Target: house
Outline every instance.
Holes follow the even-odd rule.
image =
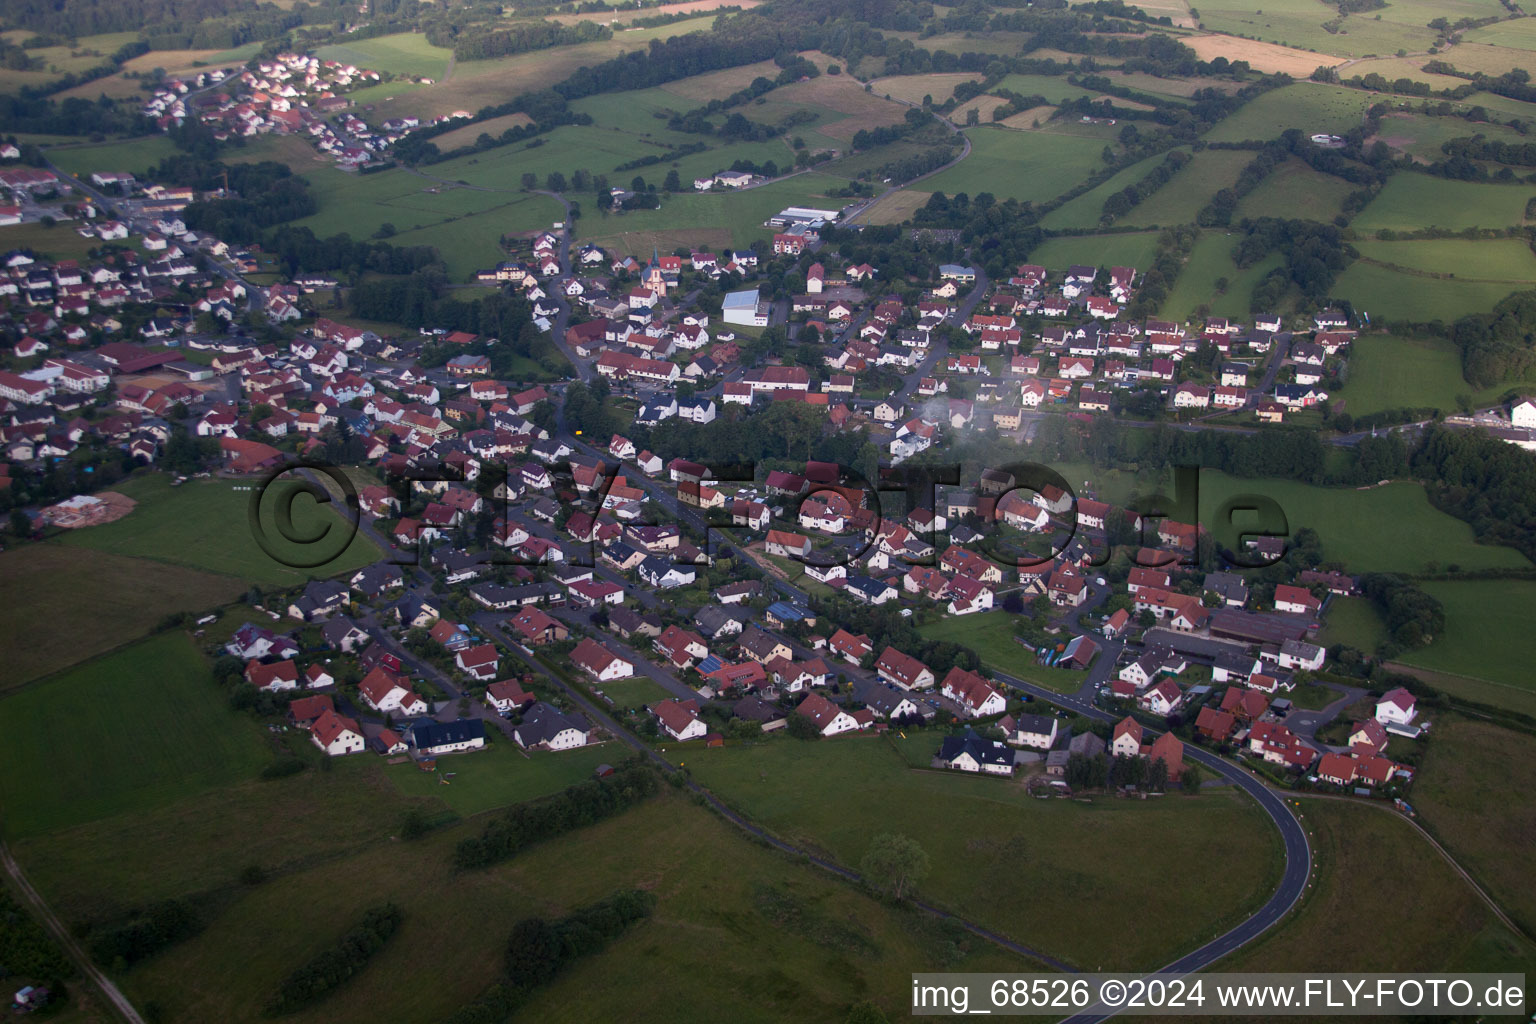
[[[784,531],[769,530],[764,543],[766,553],[780,557],[807,558],[811,549],[811,543],[808,537]]]
[[[323,712],[335,710],[331,695],[317,695],[296,699],[289,705],[287,717],[290,724],[300,728],[309,729]]]
[[[949,736],[945,738],[935,759],[938,766],[955,770],[1001,775],[1012,775],[1015,765],[1014,753],[1007,746],[999,741],[984,739],[968,728],[963,736]]]
[[[1165,679],[1143,692],[1137,699],[1138,706],[1153,714],[1166,717],[1178,709],[1182,704],[1184,697],[1183,693],[1171,679]]]
[[[1377,701],[1375,707],[1375,720],[1385,725],[1395,724],[1410,725],[1416,715],[1416,698],[1406,689],[1399,687],[1385,693]]]
[[[946,675],[941,688],[942,694],[959,704],[964,714],[973,719],[1002,713],[1006,708],[1006,701],[981,675],[954,666]]]
[[[1157,738],[1144,754],[1150,762],[1162,761],[1167,771],[1167,776],[1170,781],[1178,781],[1182,774],[1183,744],[1172,732],[1166,732]]]
[[[399,711],[405,714],[426,713],[428,709],[424,701],[409,688],[408,681],[381,665],[370,671],[359,684],[358,693],[363,702],[376,711],[383,713]]]
[[[1352,784],[1355,778],[1357,761],[1347,754],[1330,752],[1322,755],[1316,773],[1324,781],[1343,786]]]
[[[1236,717],[1229,712],[1208,706],[1202,706],[1196,718],[1195,727],[1198,734],[1218,743],[1225,742],[1236,729]]]
[[[253,661],[248,663],[244,672],[245,680],[259,690],[272,692],[297,689],[299,672],[296,664],[289,659],[270,664],[264,664]]]
[[[533,646],[563,641],[568,637],[568,627],[559,620],[554,618],[536,607],[525,606],[507,620],[510,628],[525,642]]]
[[[1363,748],[1371,755],[1382,754],[1388,743],[1388,736],[1383,724],[1373,718],[1354,723],[1348,738],[1348,744],[1352,752],[1360,754]]]
[[[1139,722],[1128,716],[1117,724],[1113,731],[1110,749],[1112,755],[1118,757],[1132,757],[1139,756],[1142,748],[1143,728]]]
[[[1316,615],[1322,603],[1306,588],[1285,584],[1278,584],[1275,589],[1275,609],[1279,612],[1306,615]]]
[[[853,665],[860,665],[865,657],[873,653],[872,645],[869,637],[863,634],[855,635],[839,628],[828,641],[828,650]],[[932,676],[930,671],[929,676],[929,685],[932,685]]]
[[[514,680],[505,680],[490,684],[487,688],[485,698],[487,704],[500,714],[508,714],[525,708],[535,702],[536,698],[531,694],[523,690],[520,684]]]
[[[1005,739],[1010,744],[1048,750],[1054,745],[1057,735],[1058,720],[1055,716],[1022,714],[1017,716],[1006,716],[998,722],[1007,735]]]
[[[516,742],[525,749],[556,750],[574,749],[586,745],[592,728],[583,716],[573,713],[566,714],[544,702],[537,702],[526,711],[522,721],[514,730],[513,735]]]
[[[656,649],[662,653],[675,668],[683,668],[709,656],[709,650],[703,638],[696,633],[675,625],[667,627],[654,642]]]
[[[796,714],[811,720],[823,737],[832,736],[851,731],[857,731],[860,727],[856,719],[820,694],[814,692],[807,695],[796,708]]]
[[[355,720],[339,714],[333,710],[327,709],[316,718],[310,728],[311,741],[329,756],[341,756],[364,751],[365,739],[361,729]]]
[[[684,700],[670,699],[655,704],[650,709],[656,718],[661,731],[676,740],[683,741],[701,738],[708,732],[708,726],[699,716],[698,703],[693,700]]]
[[[919,660],[904,653],[893,647],[887,647],[878,658],[875,667],[877,674],[883,681],[893,684],[906,690],[931,688],[935,685],[936,679],[932,671]],[[829,646],[838,640],[835,634]]]
[[[457,652],[455,662],[459,670],[475,680],[482,681],[495,678],[498,672],[499,653],[493,644],[486,643]]]
[[[451,753],[483,748],[485,744],[484,720],[477,718],[461,718],[453,721],[443,722],[427,719],[412,722],[405,730],[405,740],[419,757],[436,757]]]
[[[591,638],[584,638],[571,653],[571,660],[576,666],[599,682],[631,677],[635,666],[625,659],[607,650]]]

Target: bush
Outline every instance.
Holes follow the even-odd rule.
[[[380,951],[397,930],[403,916],[399,907],[393,904],[384,904],[369,909],[359,924],[341,937],[335,947],[322,952],[286,977],[265,1010],[269,1017],[293,1012],[318,1001],[359,972],[376,953]]]

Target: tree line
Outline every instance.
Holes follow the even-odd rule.
[[[394,935],[403,919],[402,910],[392,902],[368,908],[359,923],[342,935],[333,946],[318,953],[285,977],[265,1007],[267,1016],[278,1016],[298,1011],[321,1000],[363,969]]]

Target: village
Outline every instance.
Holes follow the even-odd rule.
[[[1126,759],[1160,763],[1158,788],[1181,777],[1186,742],[1274,768],[1275,779],[1387,793],[1414,770],[1385,756],[1390,736],[1418,737],[1412,695],[1397,689],[1331,743],[1317,737],[1365,692],[1338,682],[1324,709],[1295,707],[1286,695],[1326,667],[1317,636],[1331,596],[1355,592],[1345,567],[1286,569],[1258,602],[1235,571],[1190,572],[1204,529],[987,470],[976,483],[885,514],[870,482],[818,460],[722,480],[710,466],[615,435],[591,438],[565,420],[572,388],[626,401],[636,427],[761,417],[783,402],[816,409],[824,436],[862,431],[881,451],[881,478],[977,429],[1027,442],[1043,417],[1123,416],[1126,404],[1172,421],[1238,415],[1261,427],[1325,400],[1355,334],[1343,317],[1320,313],[1310,323],[1120,320],[1138,282],[1135,268],[1021,266],[1003,283],[958,263],[938,266],[918,303],[903,302],[868,264],[828,267],[816,250],[836,210],[785,209],[771,242],[748,249],[628,258],[572,244],[562,224],[527,239],[525,252],[480,275],[484,284],[524,298],[534,324],[573,363],[578,383],[527,383],[491,374],[498,340],[455,329],[385,336],[313,310],[335,281],[316,274],[262,287],[245,282],[258,254],[188,230],[176,215],[192,194],[98,174],[132,198],[130,220],[104,220],[105,195],[83,210],[82,229],[105,243],[91,259],[51,261],[19,249],[5,255],[6,328],[16,336],[0,380],[8,474],[30,473],[105,444],[153,467],[179,433],[206,445],[206,468],[225,478],[270,476],[291,459],[345,452],[381,480],[357,493],[361,531],[390,557],[346,580],[316,580],[290,596],[287,628],[245,623],[223,647],[253,688],[288,703],[287,717],[327,753],[422,758],[483,748],[493,729],[526,750],[570,750],[613,735],[571,698],[593,698],[656,741],[717,743],[733,729],[835,735],[936,725],[968,728],[945,739],[934,763],[962,771],[1041,774],[1056,790],[1089,784],[1081,764]],[[840,622],[835,609],[864,609],[886,624],[916,614],[960,617],[1002,609],[1019,616],[1017,658],[1082,680],[1053,692],[973,658],[932,665]],[[698,305],[700,292],[770,275],[804,282],[804,291],[765,301],[754,288],[726,292],[718,310]],[[642,678],[670,697],[629,704],[603,689]],[[752,354],[766,329],[795,340],[795,360]],[[14,193],[78,186],[32,171],[5,180]],[[1529,436],[1536,408],[1528,398],[1510,409],[1506,434]],[[37,513],[38,526],[82,515],[80,501]],[[1038,696],[1065,702],[1054,715],[1025,713]],[[1102,570],[1127,528],[1142,539]],[[1285,546],[1254,543],[1273,565]]]

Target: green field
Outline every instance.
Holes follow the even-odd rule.
[[[1046,131],[1020,132],[988,126],[968,129],[972,145],[971,154],[959,164],[924,181],[923,189],[954,194],[963,191],[973,196],[989,191],[999,199],[1011,198],[1040,202],[1063,193],[1102,167],[1103,140]]]
[[[1316,877],[1297,912],[1267,934],[1219,963],[1217,971],[1332,970],[1342,963],[1364,971],[1417,971],[1429,964],[1445,970],[1530,972],[1536,965],[1536,952],[1528,941],[1509,932],[1446,861],[1411,826],[1380,802],[1370,806],[1327,799],[1302,799],[1298,811],[1313,850]],[[1397,885],[1414,894],[1411,901],[1382,900],[1378,894]],[[1488,820],[1468,817],[1469,832],[1484,832],[1476,823]],[[1511,865],[1521,858],[1512,847],[1505,858]]]
[[[1232,185],[1241,171],[1252,159],[1252,154],[1243,151],[1206,149],[1200,152],[1160,189],[1128,213],[1120,222],[1131,226],[1147,225],[1165,226],[1195,222],[1197,214],[1206,206],[1218,191]]]
[[[1249,912],[1266,898],[1281,862],[1276,836],[1260,811],[1237,793],[1213,791],[1196,799],[1172,797],[1154,801],[1038,801],[1028,796],[1020,782],[913,769],[894,741],[862,735],[811,744],[786,737],[756,744],[688,751],[687,769],[720,797],[777,834],[856,866],[874,833],[897,829],[918,838],[935,866],[920,893],[994,930],[1076,964],[1116,969],[1162,964]],[[1243,871],[1194,872],[1169,879],[1164,868],[1170,863],[1244,864]],[[928,730],[909,739],[919,762],[938,746],[939,736]],[[1034,881],[1024,884],[978,884],[978,880],[1016,877],[1021,871]],[[1126,857],[1128,849],[1157,850],[1157,857]]]
[[[1162,162],[1165,154],[1158,154],[1127,167],[1102,184],[1056,208],[1041,219],[1041,226],[1050,230],[1090,227],[1099,224],[1104,203],[1109,197],[1135,183]],[[1127,217],[1135,215],[1133,210]]]
[[[1456,230],[1472,227],[1499,227],[1520,226],[1525,223],[1525,207],[1528,200],[1536,196],[1536,186],[1527,185],[1461,182],[1418,174],[1402,172],[1392,175],[1383,189],[1351,223],[1358,232],[1371,233],[1383,230],[1412,231],[1433,227]]]
[[[22,836],[162,805],[192,793],[250,778],[270,759],[256,725],[229,707],[224,694],[215,686],[203,658],[184,634],[172,631],[3,699],[5,742],[0,745],[0,799],[7,836]]]
[[[8,654],[0,668],[0,692],[77,663],[144,636],[166,613],[199,612],[237,598],[247,587],[242,580],[162,563],[51,543],[20,546],[0,554],[0,604],[9,610],[0,627],[0,645]]]
[[[89,183],[89,175],[94,172],[125,172],[144,177],[151,168],[179,152],[173,142],[165,134],[145,137],[85,146],[55,147],[49,149],[47,157],[63,170],[80,177]]]
[[[359,532],[345,549],[327,564],[311,569],[292,568],[273,559],[261,548],[249,525],[249,503],[253,492],[239,491],[223,480],[191,481],[173,489],[163,473],[130,480],[116,489],[140,504],[127,517],[111,523],[74,531],[62,538],[63,544],[145,558],[238,577],[247,584],[290,586],[314,577],[333,575],[367,565],[380,557],[380,551]],[[333,532],[344,525],[335,513],[302,496],[293,502],[294,531],[300,536],[328,526]],[[262,502],[263,526],[280,555],[301,560],[309,555],[304,546],[286,542],[276,527],[275,510],[278,500],[274,494]]]
[[[925,625],[919,630],[925,637],[960,644],[974,650],[986,668],[1011,674],[1060,693],[1072,693],[1081,687],[1087,678],[1084,672],[1036,665],[1032,649],[1016,642],[1015,624],[1028,621],[1001,610],[995,610],[966,616],[946,616]]]
[[[1155,254],[1158,231],[1143,232],[1123,232],[1098,235],[1064,236],[1048,239],[1030,253],[1030,259],[1054,271],[1075,264],[1084,264],[1096,266],[1131,266],[1144,270],[1151,266]]]
[[[1239,238],[1217,230],[1205,231],[1197,240],[1189,258],[1174,284],[1161,310],[1162,316],[1178,321],[1191,317],[1199,306],[1209,305],[1211,314],[1245,319],[1249,316],[1253,286],[1283,261],[1279,253],[1274,253],[1248,268],[1240,270],[1230,255]],[[1226,290],[1218,293],[1216,282],[1224,276],[1228,282]]]
[[[614,707],[621,709],[633,709],[647,706],[655,702],[669,698],[672,694],[647,676],[637,675],[626,679],[622,679],[593,684],[592,688],[610,699]]]
[[[1428,581],[1421,586],[1444,605],[1446,616],[1446,632],[1428,647],[1403,654],[1399,659],[1412,665],[1506,685],[1528,691],[1536,688],[1529,670],[1529,632],[1536,610],[1536,587],[1527,580],[1480,580],[1472,581]]]
[[[622,760],[628,751],[613,744],[597,744],[568,751],[523,753],[515,743],[497,734],[485,750],[438,759],[436,772],[425,772],[413,762],[385,767],[385,774],[405,796],[438,798],[463,817],[545,796],[592,777],[597,765]]]
[[[1372,94],[1358,90],[1301,82],[1268,91],[1252,100],[1207,132],[1205,139],[1214,142],[1229,142],[1276,139],[1287,129],[1299,129],[1308,134],[1323,132],[1338,134],[1359,126],[1364,112],[1377,99]]]
[[[1209,30],[1345,57],[1358,57],[1375,54],[1392,54],[1401,48],[1414,53],[1428,49],[1435,41],[1435,32],[1425,27],[1433,17],[1442,16],[1453,22],[1463,16],[1482,17],[1498,11],[1468,0],[1448,0],[1444,7],[1415,2],[1394,3],[1381,10],[1346,16],[1342,30],[1330,33],[1322,26],[1339,15],[1337,10],[1306,0],[1275,0],[1260,7],[1236,5],[1230,0],[1218,0],[1218,7],[1199,6],[1201,26]]]
[[[1063,77],[1026,74],[1008,74],[998,85],[999,89],[1015,92],[1026,97],[1036,95],[1044,96],[1049,103],[1058,104],[1064,101],[1085,97],[1091,97],[1099,94],[1070,83]]]
[[[1424,761],[1410,797],[1424,822],[1516,921],[1529,931],[1536,926],[1536,893],[1529,883],[1528,852],[1536,841],[1536,809],[1529,801],[1510,799],[1511,795],[1528,792],[1536,780],[1536,740],[1486,722],[1446,714],[1436,719]]]
[[[1380,613],[1368,599],[1363,597],[1334,597],[1328,607],[1320,643],[1328,647],[1338,644],[1351,646],[1368,654],[1372,654],[1380,643],[1388,639],[1385,623]]]
[[[1437,320],[1448,324],[1467,314],[1491,311],[1495,304],[1513,292],[1527,289],[1528,284],[1468,280],[1464,279],[1450,280],[1399,271],[1357,260],[1344,270],[1331,290],[1332,294],[1350,301],[1355,309],[1370,314],[1374,319],[1404,320],[1416,323],[1428,323]]]
[[[1423,572],[1433,563],[1443,569],[1454,564],[1464,569],[1529,567],[1527,560],[1512,548],[1475,544],[1471,526],[1432,507],[1420,484],[1405,481],[1363,490],[1328,488],[1284,480],[1238,478],[1210,469],[1201,473],[1200,522],[1217,523],[1217,511],[1225,499],[1246,492],[1274,498],[1284,511],[1293,534],[1300,527],[1314,528],[1322,539],[1325,559],[1342,561],[1349,572],[1393,571]]]
[[[72,222],[60,221],[51,227],[35,222],[5,226],[0,226],[0,247],[7,249],[29,249],[54,259],[86,259],[90,252],[104,244],[97,238],[84,238],[78,234]]]
[[[452,53],[450,49],[432,46],[421,33],[398,33],[345,44],[325,46],[316,50],[316,56],[323,60],[333,60],[354,65],[358,67],[401,75],[441,79],[446,72]]]
[[[1368,333],[1355,339],[1350,346],[1348,380],[1335,397],[1351,415],[1361,416],[1393,408],[1435,407],[1452,413],[1459,409],[1458,396],[1467,396],[1477,408],[1497,401],[1511,385],[1499,385],[1483,390],[1476,389],[1462,377],[1460,358],[1453,344],[1445,339],[1416,339]]]
[[[1473,123],[1459,117],[1439,117],[1406,111],[1393,113],[1384,118],[1378,136],[1394,148],[1425,162],[1430,162],[1445,159],[1443,144],[1449,140],[1479,135],[1486,137],[1489,141],[1519,144],[1524,138],[1513,129],[1503,125],[1488,123]]]
[[[1242,219],[1266,216],[1331,222],[1341,211],[1344,199],[1356,187],[1342,179],[1315,171],[1301,160],[1292,158],[1286,161],[1270,173],[1261,184],[1240,201],[1233,220],[1239,223]]]

